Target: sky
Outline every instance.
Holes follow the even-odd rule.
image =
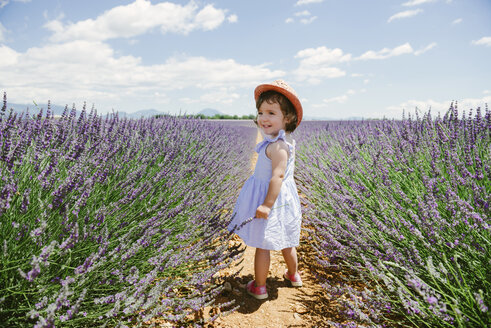
[[[256,113],[253,92],[256,85],[282,79],[295,89],[302,103],[305,118],[349,119],[355,117],[400,119],[404,113],[444,113],[453,101],[457,101],[460,110],[483,108],[491,102],[491,0],[251,0],[243,1],[219,0],[211,1],[103,0],[66,1],[58,0],[0,0],[0,92],[7,92],[7,102],[45,106],[49,100],[56,105],[94,106],[100,114],[116,111],[129,113],[152,108],[169,114],[196,113],[205,108],[212,108],[230,115],[247,115]]]

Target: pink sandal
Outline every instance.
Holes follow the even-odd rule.
[[[291,285],[294,287],[302,287],[302,280],[300,276],[299,272],[294,273],[296,274],[290,275],[288,273],[288,269],[286,269],[284,275],[283,274],[284,279],[290,281]]]
[[[247,293],[255,298],[260,300],[268,298],[268,294],[266,289],[266,285],[260,286],[256,286],[255,281],[254,279],[247,284],[246,290],[247,288]]]

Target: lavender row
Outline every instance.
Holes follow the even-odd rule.
[[[169,117],[132,120],[119,118],[117,114],[101,116],[94,110],[77,112],[67,108],[61,117],[54,118],[48,106],[47,112],[15,114],[6,110],[6,97],[0,115],[0,231],[2,243],[0,277],[0,320],[9,327],[22,326],[46,327],[63,326],[133,326],[156,319],[182,324],[194,318],[190,315],[212,301],[221,289],[213,283],[213,275],[241,254],[241,250],[228,248],[229,234],[224,227],[240,186],[247,177],[248,165],[236,165],[249,161],[249,154],[242,149],[252,149],[255,135],[248,127],[228,127],[217,123],[176,117]]]
[[[351,273],[351,281],[341,284],[333,283],[320,272],[319,276],[326,291],[326,297],[337,301],[341,312],[351,320],[348,325],[332,324],[336,326],[351,326],[484,327],[490,325],[491,268],[490,219],[491,170],[490,166],[491,112],[486,108],[483,116],[480,109],[459,114],[456,106],[452,106],[444,116],[432,117],[430,113],[406,117],[402,121],[314,122],[305,124],[296,134],[299,142],[297,172],[299,188],[309,205],[305,225],[309,230],[318,263],[324,267]]]

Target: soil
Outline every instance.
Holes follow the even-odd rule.
[[[302,276],[303,287],[299,288],[291,287],[288,281],[284,280],[283,276],[286,266],[280,251],[271,251],[271,264],[267,284],[269,298],[265,300],[258,300],[248,295],[245,289],[247,282],[254,279],[254,256],[255,248],[247,247],[237,235],[233,243],[239,243],[246,249],[243,258],[232,266],[223,270],[219,274],[225,285],[225,290],[217,299],[216,304],[222,304],[226,302],[236,301],[229,309],[239,306],[235,311],[226,314],[227,308],[221,310],[211,307],[205,308],[203,314],[205,318],[212,316],[218,312],[222,311],[222,315],[206,327],[228,328],[243,327],[259,327],[263,328],[270,327],[278,328],[295,327],[330,327],[326,322],[328,313],[331,321],[339,321],[335,319],[337,315],[325,298],[325,293],[312,274],[313,267],[307,263],[306,258],[313,258],[307,254],[311,251],[307,245],[302,245],[297,249],[299,260],[299,270]],[[253,169],[258,156],[255,152],[250,162]],[[258,131],[257,143],[261,141],[261,135]]]
[[[287,281],[282,277],[286,267],[285,263],[280,252],[271,251],[271,265],[267,283],[269,298],[265,300],[258,300],[248,295],[245,289],[246,283],[253,279],[254,259],[255,248],[247,247],[242,262],[221,272],[224,278],[227,289],[217,299],[217,304],[228,302],[234,299],[235,303],[232,307],[239,305],[238,309],[231,313],[219,317],[206,327],[228,328],[243,327],[274,328],[301,327],[331,327],[326,322],[328,318],[333,321],[338,321],[337,314],[329,306],[329,302],[324,299],[325,292],[315,279],[309,268],[301,262],[305,255],[300,246],[298,250],[299,260],[299,268],[302,275],[303,287],[299,288],[291,287]],[[205,318],[217,313],[217,308],[207,308]],[[238,238],[235,242],[242,243]]]
[[[334,322],[338,324],[346,324],[350,321],[338,312],[338,304],[336,300],[329,297],[316,277],[322,276],[329,285],[334,286],[347,283],[354,289],[362,290],[367,287],[364,282],[351,279],[352,273],[337,269],[321,267],[316,261],[314,251],[307,241],[305,230],[301,236],[300,245],[297,249],[299,268],[303,282],[303,287],[299,288],[292,287],[283,277],[286,267],[280,251],[271,251],[271,264],[267,284],[269,298],[265,300],[258,300],[248,295],[245,289],[247,282],[254,279],[254,248],[246,246],[237,235],[230,243],[231,247],[239,246],[245,249],[243,257],[229,267],[222,270],[216,275],[217,283],[224,283],[224,290],[216,299],[214,305],[206,307],[194,315],[195,322],[208,321],[203,328],[268,328],[313,327],[334,327],[327,322]],[[172,324],[157,319],[150,321],[158,327],[172,327]],[[258,156],[254,151],[251,161],[251,170],[253,170]],[[261,135],[258,130],[257,143],[261,141]],[[234,303],[226,307],[220,304]],[[213,321],[209,322],[211,317],[218,317]],[[300,194],[301,204],[304,196]],[[347,296],[342,294],[341,299]],[[395,317],[393,322],[399,318]]]

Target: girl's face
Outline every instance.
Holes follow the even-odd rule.
[[[281,129],[285,130],[286,126],[288,122],[283,113],[279,104],[275,102],[276,103],[269,103],[265,100],[261,105],[258,110],[258,116],[257,120],[259,128],[263,131],[264,134],[272,136],[273,138],[276,137]]]

